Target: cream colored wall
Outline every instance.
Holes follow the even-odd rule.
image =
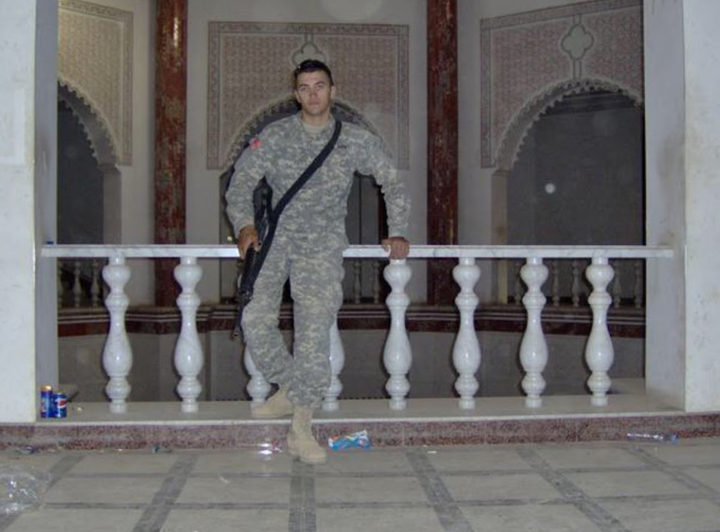
[[[425,2],[420,0],[398,2],[390,0],[373,0],[361,2],[354,0],[270,0],[246,2],[231,0],[189,0],[188,84],[187,203],[187,238],[189,244],[217,244],[220,233],[219,171],[206,169],[207,125],[208,21],[230,21],[401,24],[410,25],[409,91],[410,171],[403,172],[408,183],[413,206],[410,238],[412,242],[424,243],[426,239],[426,49]],[[207,261],[203,263],[204,275],[198,287],[202,300],[208,302],[217,296],[220,284],[220,269],[217,261]],[[424,297],[424,275],[418,266],[408,289],[415,299]],[[338,87],[338,95],[342,96],[342,87]]]

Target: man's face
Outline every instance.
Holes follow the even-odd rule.
[[[335,87],[331,86],[329,78],[325,72],[321,71],[299,73],[296,84],[295,95],[302,108],[302,112],[304,117],[313,121],[324,121],[330,117],[330,106],[335,94]]]

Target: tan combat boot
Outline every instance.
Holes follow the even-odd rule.
[[[287,386],[281,386],[277,392],[264,403],[251,408],[251,417],[258,419],[273,419],[283,417],[292,414],[294,410],[294,406],[287,398]]]
[[[291,427],[288,433],[287,441],[289,454],[294,457],[298,457],[303,463],[314,465],[322,464],[326,462],[327,456],[326,450],[319,445],[312,435],[311,425],[313,409],[306,407],[295,406]]]

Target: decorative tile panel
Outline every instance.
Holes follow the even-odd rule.
[[[484,168],[498,165],[499,154],[505,145],[511,150],[518,145],[533,119],[549,105],[554,104],[566,94],[594,88],[622,92],[640,103],[643,95],[643,67],[642,0],[601,0],[482,20],[481,25],[481,163]]]
[[[338,101],[358,114],[377,132],[394,155],[399,168],[409,168],[408,111],[408,26],[402,25],[261,23],[238,22],[209,22],[208,91],[208,127],[207,168],[212,169],[226,168],[241,151],[243,134],[269,109],[281,107],[292,94],[292,70],[302,59],[315,58],[326,61],[332,70],[338,93]]]
[[[118,163],[132,164],[132,82],[133,52],[133,12],[126,11],[76,0],[61,0],[59,12],[59,44],[58,71],[59,83],[72,92],[89,106],[108,135]]]

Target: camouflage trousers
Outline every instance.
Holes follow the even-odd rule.
[[[331,377],[329,357],[330,331],[342,302],[342,281],[344,274],[342,263],[342,252],[346,244],[344,237],[331,237],[321,235],[290,238],[286,233],[278,231],[254,287],[253,298],[243,311],[242,326],[245,343],[257,368],[269,382],[287,386],[289,400],[297,405],[318,408],[330,384]],[[289,351],[279,328],[279,311],[285,283],[289,279],[294,312],[293,356]],[[321,238],[320,246],[312,244]]]

